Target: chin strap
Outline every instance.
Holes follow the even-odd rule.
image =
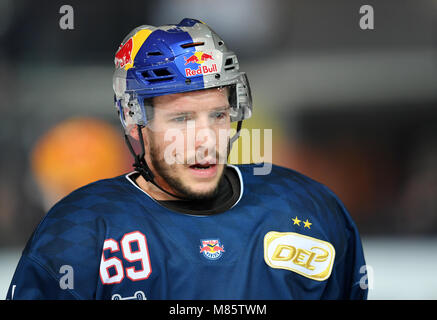
[[[141,147],[141,154],[136,154],[135,150],[134,150],[127,134],[124,134],[125,141],[128,148],[130,152],[134,158],[133,166],[137,172],[139,172],[144,179],[148,182],[150,182],[162,191],[167,194],[178,199],[184,200],[184,198],[171,193],[167,191],[158,185],[154,180],[154,174],[150,169],[145,159],[145,149],[143,137],[142,132],[142,126],[137,125],[137,129],[140,143]],[[242,125],[242,121],[239,121],[237,125],[237,131],[235,135],[229,140],[227,154],[229,158],[231,148],[233,143],[238,139]]]
[[[239,122],[238,120],[236,132],[234,136],[229,140],[227,154],[227,158],[229,158],[230,153],[233,143],[238,139],[240,135],[240,131],[242,126],[243,121],[241,119]]]

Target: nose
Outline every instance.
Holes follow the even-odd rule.
[[[214,147],[215,149],[216,139],[216,135],[215,131],[212,127],[208,126],[204,126],[204,127],[196,129],[196,144],[195,142],[196,149],[201,147],[206,148],[210,148]]]
[[[211,160],[216,160],[216,148],[217,140],[216,131],[214,125],[209,121],[208,117],[202,117],[197,119],[196,120],[196,141],[195,145],[196,153],[196,158],[199,162],[203,159],[207,159],[211,158]]]

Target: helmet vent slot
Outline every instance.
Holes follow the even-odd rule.
[[[154,74],[158,77],[163,77],[170,76],[172,75],[170,71],[169,70],[165,68],[160,68],[162,69],[155,69],[153,70]]]
[[[147,55],[150,56],[160,56],[164,55],[162,53],[158,51],[153,51],[155,52],[148,52]]]
[[[226,72],[227,71],[235,69],[234,57],[230,57],[226,59],[224,68]]]
[[[188,48],[197,46],[201,46],[204,45],[204,42],[194,42],[192,43],[182,44],[181,47],[185,49]]]
[[[144,71],[140,74],[145,78],[149,78],[152,77],[152,76],[149,71]]]
[[[146,80],[150,83],[164,82],[168,81],[173,80],[173,77],[167,77],[165,78],[151,78]]]
[[[157,68],[159,69],[146,70],[141,72],[141,74],[146,81],[150,83],[154,83],[161,82],[170,81],[174,79],[174,76],[172,72],[167,68]]]

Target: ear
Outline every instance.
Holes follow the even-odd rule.
[[[147,128],[143,127],[142,129],[141,127],[141,132],[144,144],[147,150],[149,143],[149,134]],[[138,126],[136,125],[130,130],[129,135],[131,137],[137,142],[139,143],[140,142],[140,138],[138,132]]]
[[[139,141],[139,138],[137,125],[136,125],[132,127],[129,132],[129,136],[136,140],[137,141]]]

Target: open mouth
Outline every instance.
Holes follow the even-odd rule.
[[[208,169],[216,165],[214,164],[195,164],[190,166],[191,169],[202,170]]]
[[[202,178],[212,178],[216,176],[217,172],[217,165],[215,164],[207,163],[203,164],[197,163],[193,165],[188,166],[192,174],[197,177]]]

